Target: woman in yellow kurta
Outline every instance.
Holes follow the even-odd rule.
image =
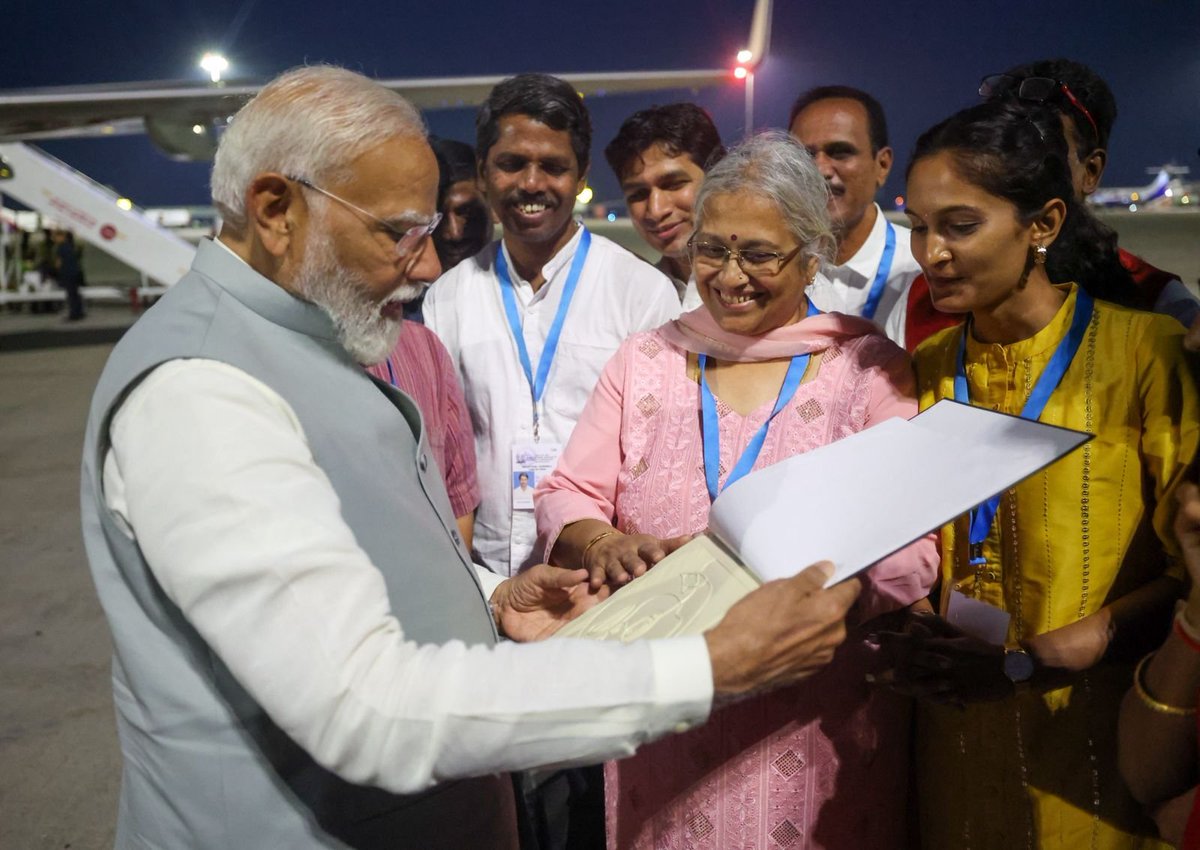
[[[923,696],[917,739],[922,844],[931,848],[1156,848],[1153,827],[1124,789],[1116,767],[1116,715],[1141,647],[1161,639],[1182,574],[1170,535],[1172,490],[1197,452],[1199,403],[1181,348],[1183,329],[1172,319],[1127,309],[1089,295],[1111,296],[1122,287],[1111,242],[1073,199],[1061,125],[1054,115],[1012,104],[987,103],[957,114],[920,137],[909,168],[907,211],[913,225],[912,249],[928,280],[935,306],[944,312],[969,313],[968,322],[928,339],[915,354],[921,408],[948,397],[1096,435],[1084,447],[1001,495],[992,521],[961,517],[943,530],[940,602],[943,613],[955,593],[991,604],[1010,614],[1006,648],[992,647],[932,619],[914,629],[896,678]],[[1050,277],[1072,272],[1086,285],[1053,285]]]

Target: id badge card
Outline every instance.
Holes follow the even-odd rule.
[[[541,441],[535,442],[514,444],[512,448],[512,460],[511,471],[513,495],[511,508],[515,511],[533,511],[533,492],[538,482],[545,476],[550,474],[555,467],[562,450],[562,445],[554,442]]]
[[[964,632],[976,638],[995,645],[1003,646],[1006,642],[1011,614],[988,603],[968,597],[956,589],[952,589],[945,605],[944,619]]]

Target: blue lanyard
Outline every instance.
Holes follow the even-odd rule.
[[[393,387],[398,389],[398,386],[393,368],[391,363],[390,357],[385,361],[387,368],[389,382]]]
[[[711,502],[715,501],[719,492],[743,477],[752,469],[760,454],[771,422],[780,411],[789,403],[796,393],[807,368],[810,358],[808,353],[792,357],[775,404],[770,415],[753,437],[727,477],[724,488],[719,487],[720,446],[719,423],[715,399],[707,383],[706,374],[707,355],[701,353],[698,358],[701,381],[701,400],[703,453],[706,483]],[[807,317],[820,316],[820,311],[809,301]]]
[[[863,309],[863,317],[869,320],[873,319],[884,291],[893,262],[896,239],[895,228],[889,220],[886,225],[885,246],[866,302]]]
[[[1068,333],[1059,344],[1038,380],[1020,414],[1022,418],[1035,421],[1039,419],[1051,395],[1059,385],[1079,348],[1093,313],[1094,305],[1092,297],[1080,287],[1077,287],[1074,313]],[[982,555],[982,547],[988,535],[1000,502],[1000,494],[996,494],[970,511],[970,564],[976,566],[987,562]],[[964,324],[957,357],[954,391],[954,400],[970,404],[970,396],[965,371],[965,358],[966,342],[969,326]]]
[[[508,322],[531,393],[535,440],[538,435],[538,405],[544,392],[548,375],[558,346],[563,324],[580,277],[590,247],[591,235],[585,227],[582,232],[563,290],[557,311],[543,347],[535,378],[524,337],[513,285],[504,255],[503,246],[497,246],[496,268]]]

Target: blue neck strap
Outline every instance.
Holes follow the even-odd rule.
[[[390,354],[389,357],[385,362],[387,369],[389,382],[394,388],[398,388],[393,367],[390,360]]]
[[[1059,344],[1036,383],[1020,414],[1023,419],[1036,420],[1040,418],[1049,399],[1060,383],[1079,349],[1093,313],[1094,305],[1092,297],[1080,287],[1076,289],[1076,301],[1072,321],[1067,334]],[[970,512],[970,564],[977,566],[986,562],[982,555],[982,547],[988,535],[1000,502],[1000,494],[996,494]],[[970,331],[968,323],[963,326],[957,358],[954,388],[954,400],[967,404],[971,403],[965,368],[966,339]]]
[[[771,422],[787,405],[795,395],[807,368],[810,358],[808,353],[792,357],[774,406],[768,418],[754,435],[726,479],[724,487],[719,486],[720,447],[719,420],[716,408],[716,401],[708,385],[706,375],[707,355],[701,353],[698,358],[700,374],[703,451],[706,484],[710,499],[714,502],[720,492],[744,476],[752,469],[760,454]],[[809,300],[806,317],[820,316],[820,312]]]
[[[507,318],[523,370],[530,388],[536,436],[538,420],[538,407],[546,386],[547,379],[559,342],[564,322],[590,248],[591,236],[587,228],[582,228],[582,233],[563,290],[555,316],[544,344],[535,377],[523,333],[521,316],[518,307],[512,282],[502,246],[497,246],[496,268]]]
[[[886,225],[885,245],[880,260],[868,297],[863,309],[863,317],[869,320],[873,320],[886,285],[893,262],[896,242],[896,235],[894,226],[889,220]]]

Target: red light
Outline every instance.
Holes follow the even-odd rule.
[[[744,79],[748,76],[748,72],[746,68],[739,65],[734,70],[734,74],[735,78],[739,79]]]

